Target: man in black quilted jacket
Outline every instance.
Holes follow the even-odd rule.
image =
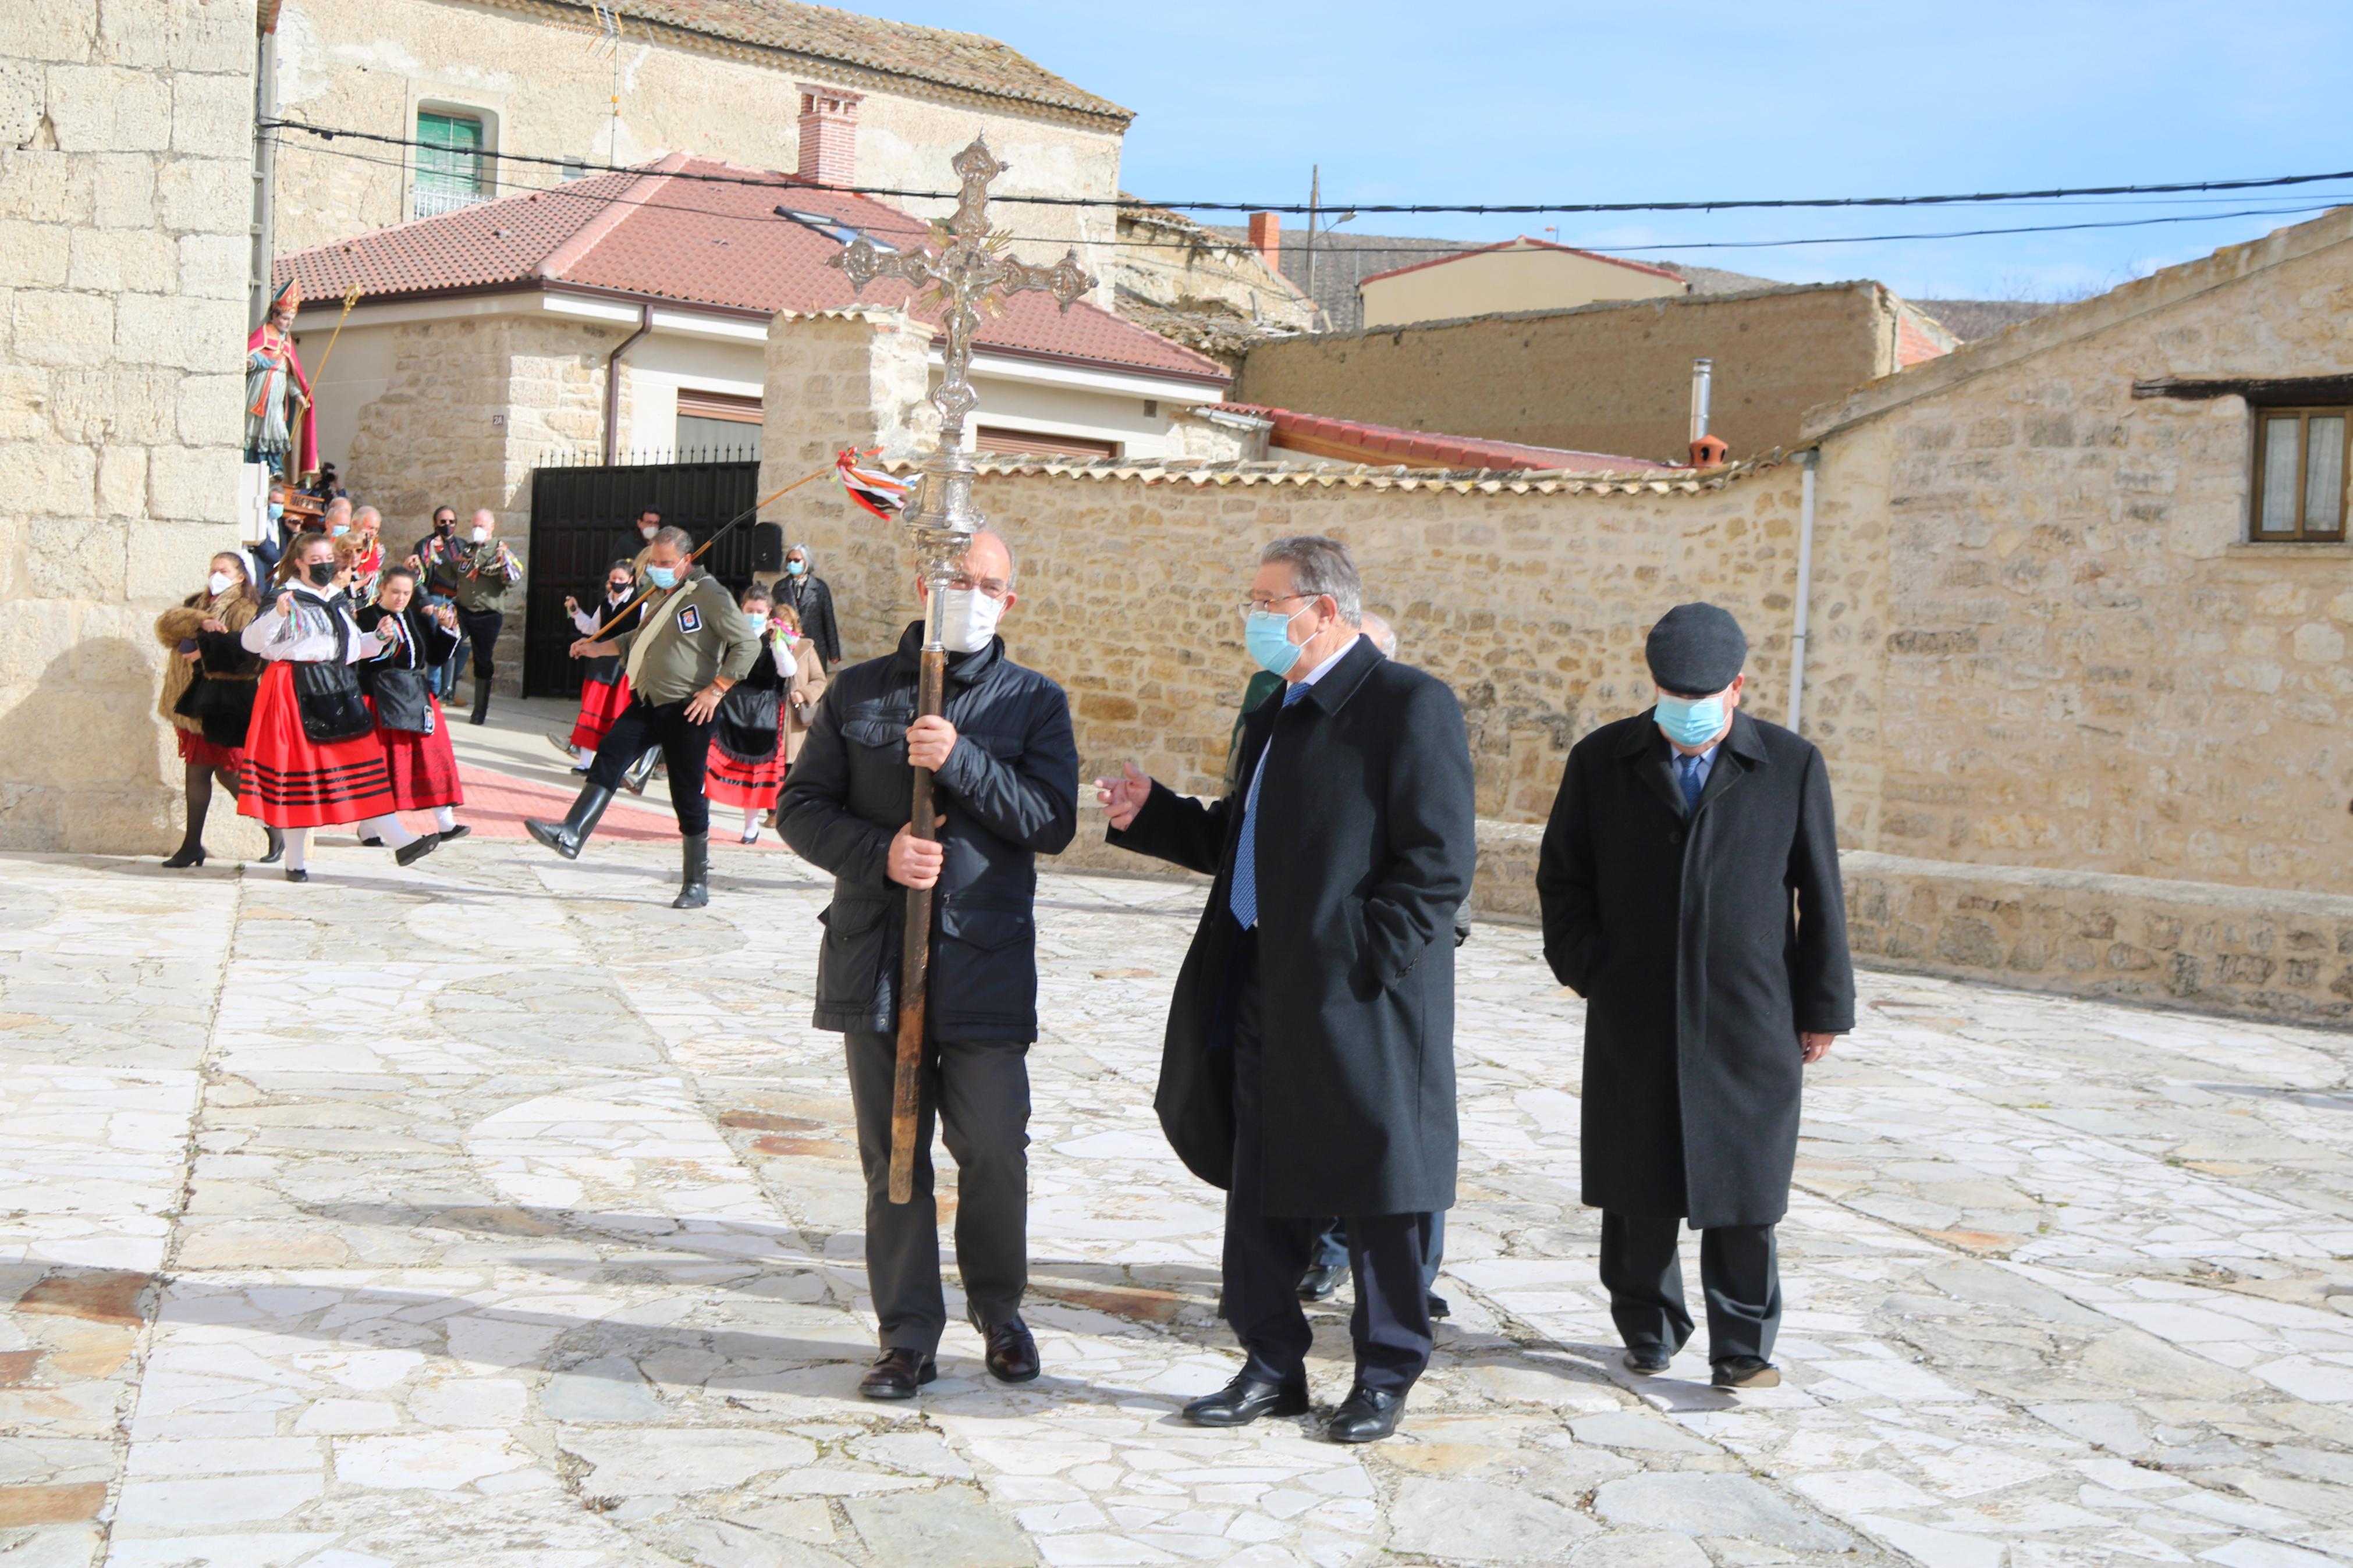
[[[1047,677],[1011,662],[995,628],[1016,601],[1012,553],[998,535],[976,533],[940,609],[947,661],[944,717],[915,718],[922,623],[907,627],[894,653],[846,668],[830,683],[779,798],[778,829],[797,854],[837,877],[818,958],[814,1027],[842,1032],[867,1191],[866,1258],[882,1351],[860,1384],[868,1398],[907,1399],[935,1376],[934,1354],[945,1324],[930,1149],[934,1115],[958,1166],[955,1251],[970,1321],[985,1340],[987,1371],[1003,1383],[1028,1383],[1040,1372],[1037,1345],[1018,1314],[1027,1282],[1027,1048],[1037,1037],[1034,855],[1061,851],[1075,835],[1078,762],[1066,694]],[[934,943],[913,1202],[891,1204],[888,1181],[905,889],[934,889]],[[916,839],[907,828],[914,764],[934,768],[938,841]]]

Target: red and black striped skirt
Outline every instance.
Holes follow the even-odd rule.
[[[618,717],[628,707],[631,700],[629,684],[626,674],[617,674],[610,682],[583,681],[578,714],[569,738],[571,744],[585,751],[596,751]]]
[[[464,797],[445,718],[438,698],[427,696],[435,719],[431,734],[378,727],[376,736],[385,755],[396,809],[406,812],[462,805]]]
[[[280,828],[301,828],[353,823],[396,810],[385,752],[373,731],[351,740],[323,744],[310,740],[303,731],[290,663],[273,660],[260,680],[246,744],[240,755],[238,812]]]
[[[780,703],[778,743],[774,751],[762,759],[744,759],[731,753],[714,738],[709,745],[704,783],[705,798],[710,805],[743,808],[774,806],[786,770],[784,728],[786,705]]]

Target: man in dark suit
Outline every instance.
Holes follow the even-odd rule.
[[[1344,544],[1307,535],[1268,545],[1245,605],[1247,647],[1285,689],[1250,712],[1236,786],[1212,805],[1177,795],[1128,765],[1121,781],[1098,780],[1115,844],[1215,875],[1215,883],[1173,997],[1155,1108],[1173,1146],[1198,1176],[1228,1189],[1223,1310],[1247,1352],[1243,1370],[1222,1390],[1187,1405],[1186,1419],[1224,1427],[1308,1409],[1304,1359],[1312,1336],[1296,1290],[1326,1216],[1344,1215],[1356,1289],[1354,1384],[1325,1429],[1334,1441],[1362,1443],[1389,1436],[1433,1343],[1422,1269],[1435,1215],[1453,1204],[1458,1138],[1452,1049],[1454,920],[1475,866],[1473,775],[1460,705],[1442,682],[1381,656],[1359,633],[1360,580]]]
[[[1699,1231],[1714,1384],[1724,1388],[1770,1387],[1780,1380],[1769,1359],[1781,1311],[1773,1227],[1786,1212],[1798,1135],[1804,1065],[1820,1060],[1855,1019],[1831,790],[1820,751],[1797,734],[1738,710],[1746,644],[1735,618],[1717,606],[1694,603],[1673,607],[1650,633],[1645,654],[1660,696],[1652,710],[1597,729],[1573,748],[1541,847],[1537,879],[1546,960],[1559,980],[1587,998],[1582,1118],[1582,1202],[1603,1209],[1600,1272],[1632,1372],[1657,1373],[1693,1332],[1677,1249],[1683,1220]]]

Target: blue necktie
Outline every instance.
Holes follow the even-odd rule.
[[[1704,785],[1704,778],[1700,772],[1703,756],[1684,754],[1676,758],[1679,785],[1686,805],[1687,813],[1694,812]]]
[[[1244,930],[1253,929],[1258,921],[1255,858],[1256,802],[1265,765],[1265,751],[1256,767],[1245,799],[1243,819],[1239,837],[1229,909]],[[1284,691],[1282,702],[1286,709],[1306,694],[1309,686],[1303,682],[1291,684]]]

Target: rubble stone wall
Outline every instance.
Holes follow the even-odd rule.
[[[152,635],[156,614],[202,586],[210,553],[237,545],[234,519],[240,462],[255,13],[252,0],[159,0],[135,5],[64,0],[0,7],[0,847],[150,853],[178,839],[182,773],[170,729],[153,712],[165,651]],[[237,847],[226,804],[216,807],[216,852]]]
[[[1683,296],[1274,341],[1251,346],[1234,393],[1237,401],[1413,428],[1658,460],[1684,461],[1688,451],[1691,365],[1694,357],[1713,357],[1713,428],[1737,459],[1795,444],[1804,411],[1894,369],[1895,300],[1876,283],[1852,283],[1719,296]]]
[[[2253,415],[2243,398],[2134,397],[2137,379],[2353,374],[2345,319],[2353,303],[2353,220],[2339,214],[2147,279],[1877,384],[1822,416],[1824,497],[1888,522],[1880,820],[1863,846],[1904,856],[2329,892],[2353,887],[2353,544],[2249,543]]]

